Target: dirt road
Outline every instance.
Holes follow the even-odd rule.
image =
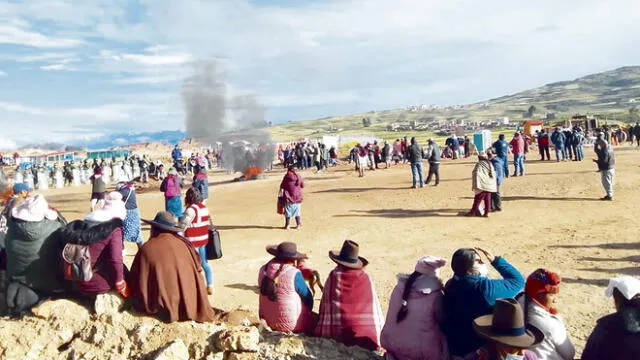
[[[269,258],[263,247],[283,241],[297,241],[300,250],[310,255],[310,265],[317,267],[324,278],[334,265],[327,256],[328,249],[339,249],[344,239],[352,239],[360,243],[361,255],[370,260],[368,271],[372,276],[385,311],[397,272],[411,272],[417,258],[428,253],[449,259],[457,248],[480,246],[504,256],[526,275],[541,266],[557,272],[564,278],[558,304],[575,344],[581,349],[596,320],[613,309],[612,301],[603,295],[608,278],[618,275],[640,275],[638,267],[640,243],[637,236],[640,174],[638,167],[640,152],[633,148],[621,148],[617,151],[616,202],[603,202],[598,200],[603,194],[595,164],[590,161],[593,153],[587,148],[587,161],[562,163],[527,161],[525,177],[509,178],[503,186],[504,210],[487,219],[460,217],[458,213],[469,209],[472,199],[470,176],[473,164],[471,160],[445,161],[441,166],[442,182],[440,186],[411,190],[411,175],[408,165],[399,165],[387,170],[368,172],[364,178],[358,178],[351,167],[338,167],[319,175],[304,171],[305,182],[303,210],[304,229],[282,231],[283,219],[276,214],[276,195],[282,171],[272,172],[263,180],[240,183],[222,183],[233,177],[222,173],[212,175],[210,181],[221,184],[211,186],[209,207],[222,235],[224,258],[212,263],[217,291],[211,298],[212,304],[220,308],[247,307],[257,312],[257,271]],[[89,187],[49,190],[46,194],[51,203],[71,219],[81,217],[88,209]],[[161,192],[151,192],[140,195],[139,202],[143,217],[150,218],[164,206]],[[448,265],[442,275],[446,281],[452,274]]]

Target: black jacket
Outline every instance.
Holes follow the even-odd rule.
[[[423,154],[421,146],[416,142],[416,143],[410,145],[408,149],[409,157],[408,157],[410,162],[413,163],[417,163],[422,161]]]
[[[615,167],[615,157],[613,149],[609,144],[605,147],[601,147],[597,142],[594,148],[597,158],[597,162],[599,171],[604,171],[616,168]]]
[[[640,354],[640,309],[632,308],[627,308],[613,314],[608,315],[598,320],[597,325],[589,337],[582,356],[582,360],[620,360],[637,359]]]

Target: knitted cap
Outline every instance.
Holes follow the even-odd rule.
[[[561,279],[559,275],[545,269],[538,269],[528,276],[526,281],[525,292],[530,298],[534,298],[538,295],[542,293],[548,293],[557,294],[559,291],[559,284],[561,283]]]

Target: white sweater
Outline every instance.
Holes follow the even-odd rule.
[[[573,360],[575,355],[575,349],[569,337],[565,326],[560,316],[551,314],[541,306],[533,301],[528,301],[528,323],[534,326],[543,332],[545,337],[543,341],[535,347],[527,349],[536,354],[539,360]]]

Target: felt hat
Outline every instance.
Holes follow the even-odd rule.
[[[498,299],[494,305],[492,314],[479,317],[473,321],[473,329],[479,336],[501,344],[523,349],[529,348],[540,343],[544,340],[544,334],[538,329],[528,324],[525,324],[524,315],[522,307],[515,299]]]
[[[298,252],[297,248],[297,244],[293,242],[282,242],[282,243],[265,247],[267,252],[272,255],[276,258],[280,260],[294,260],[305,259],[309,257],[305,254]]]
[[[630,276],[624,276],[610,279],[607,289],[605,291],[605,295],[609,297],[613,296],[614,289],[618,289],[618,290],[627,300],[631,300],[636,296],[640,294],[640,280]]]
[[[329,256],[331,260],[340,265],[353,269],[359,269],[363,268],[368,265],[368,261],[364,258],[359,256],[359,245],[355,242],[351,240],[345,240],[341,249],[339,252],[333,251],[329,251]]]
[[[447,260],[442,258],[428,255],[430,256],[424,256],[419,259],[416,264],[414,271],[424,275],[433,276],[438,276],[439,269],[447,264]]]
[[[97,222],[106,222],[116,218],[122,220],[124,220],[127,214],[127,211],[122,196],[119,192],[114,191],[107,194],[105,197],[104,205],[100,208],[90,213],[85,216],[85,220]]]
[[[45,219],[50,220],[56,220],[58,217],[58,213],[54,210],[50,209],[47,200],[41,195],[36,195],[36,196],[27,198],[25,201],[11,209],[11,216],[16,219],[29,222],[38,222]]]
[[[175,217],[171,212],[166,211],[158,212],[153,220],[147,220],[141,219],[145,223],[151,225],[151,227],[156,229],[163,230],[174,233],[178,233],[182,231],[182,229],[178,227],[177,221]]]

